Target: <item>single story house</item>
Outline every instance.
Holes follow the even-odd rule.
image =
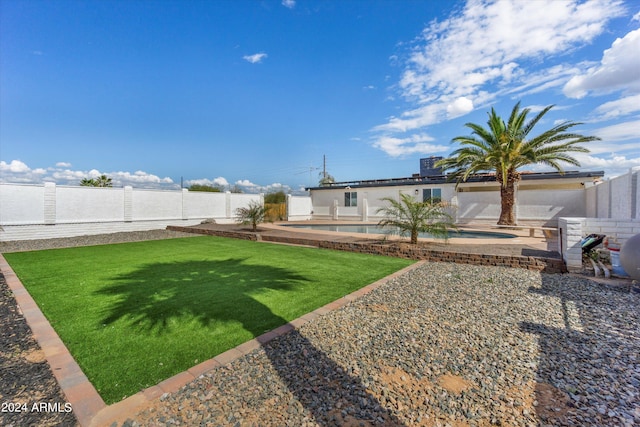
[[[385,205],[381,199],[387,197],[399,199],[401,193],[410,194],[417,200],[436,198],[449,202],[453,207],[451,213],[458,224],[473,223],[495,224],[498,220],[501,208],[499,185],[494,174],[481,174],[470,177],[467,181],[457,185],[445,175],[424,176],[416,173],[413,177],[342,182],[336,182],[323,186],[307,188],[312,200],[312,218],[318,220],[349,221],[377,221],[383,217],[376,211]],[[587,201],[585,189],[601,181],[604,171],[565,171],[564,173],[554,172],[522,172],[516,195],[516,217],[519,224],[523,225],[557,227],[558,217],[584,217],[587,212]]]

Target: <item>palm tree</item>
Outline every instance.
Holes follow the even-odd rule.
[[[95,179],[94,178],[95,186],[98,187],[112,187],[112,179],[103,174],[99,177]]]
[[[455,228],[452,216],[445,211],[447,205],[443,202],[432,202],[434,201],[421,202],[415,201],[411,195],[401,193],[399,201],[387,196],[381,200],[389,203],[389,206],[382,207],[377,210],[377,213],[383,213],[385,217],[377,224],[382,227],[395,227],[401,236],[410,235],[410,240],[411,244],[417,244],[418,232],[427,232],[439,238],[448,238],[448,229]]]
[[[567,121],[561,123],[535,137],[528,136],[534,127],[553,106],[548,106],[527,122],[530,108],[520,109],[520,101],[514,107],[507,123],[499,117],[493,108],[489,114],[488,129],[472,122],[464,125],[472,130],[472,136],[460,136],[452,139],[462,146],[453,152],[450,157],[437,162],[436,166],[446,169],[455,169],[449,176],[458,180],[458,184],[465,181],[474,174],[482,172],[495,171],[496,179],[500,184],[501,212],[498,225],[517,225],[514,211],[516,186],[521,177],[518,169],[524,166],[534,164],[543,164],[562,172],[561,162],[579,166],[579,162],[567,153],[576,152],[586,153],[590,150],[576,144],[600,140],[600,138],[567,132],[570,128],[583,123]]]
[[[253,201],[249,203],[248,207],[236,208],[236,222],[244,225],[248,224],[252,224],[252,230],[256,232],[258,223],[264,222],[266,214],[266,209],[261,203]]]
[[[98,187],[113,187],[112,179],[103,174],[99,177],[94,179],[95,178],[83,178],[80,183],[81,186]]]

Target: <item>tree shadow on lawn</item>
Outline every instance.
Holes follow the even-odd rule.
[[[173,318],[191,317],[207,328],[218,322],[240,322],[244,329],[256,337],[288,322],[254,297],[273,291],[292,291],[299,286],[314,286],[311,280],[288,269],[264,265],[247,264],[245,258],[218,261],[197,261],[151,264],[133,272],[116,278],[117,283],[100,290],[100,294],[119,297],[102,322],[108,324],[122,319],[149,332],[161,333],[169,329]],[[378,400],[367,391],[359,378],[351,376],[295,329],[285,335],[263,345],[263,349],[284,384],[316,421],[326,425],[336,416],[361,421],[363,425],[379,425],[402,426],[396,417],[381,406]],[[342,405],[341,411],[334,410],[335,404],[340,401]]]
[[[597,284],[584,279],[547,280],[554,275],[542,275],[542,288],[530,288],[529,292],[559,299],[561,306],[564,327],[556,327],[523,321],[520,326],[522,331],[539,335],[540,356],[536,384],[537,414],[542,421],[564,423],[565,416],[572,415],[586,425],[620,425],[637,422],[640,413],[637,409],[639,395],[640,379],[633,367],[638,361],[636,355],[640,353],[640,317],[632,307],[637,307],[640,300],[637,295],[613,289],[603,289]]]
[[[118,302],[108,309],[102,323],[109,324],[122,320],[139,329],[161,333],[169,332],[171,319],[192,318],[207,328],[218,322],[240,321],[246,330],[254,333],[263,328],[257,335],[287,322],[257,306],[254,296],[272,291],[290,291],[311,281],[307,278],[284,268],[246,263],[246,259],[234,258],[219,261],[195,261],[151,264],[127,274],[115,278],[114,283],[102,289],[97,293],[118,297]]]

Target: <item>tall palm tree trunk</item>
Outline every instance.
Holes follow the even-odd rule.
[[[499,218],[498,225],[517,225],[515,210],[516,185],[518,180],[518,174],[508,171],[506,183],[500,186],[501,202],[501,213]]]

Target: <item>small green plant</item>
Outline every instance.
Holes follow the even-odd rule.
[[[599,254],[597,251],[593,250],[591,250],[588,254],[587,253],[588,257],[592,259],[592,260],[597,262],[599,259]]]
[[[446,212],[447,203],[430,201],[424,202],[415,201],[412,196],[407,194],[401,194],[399,201],[389,197],[383,198],[389,205],[378,209],[376,213],[383,213],[385,217],[377,224],[382,227],[392,227],[396,228],[401,236],[409,235],[411,244],[417,244],[417,240],[419,232],[427,232],[438,238],[448,239],[448,229],[455,229],[452,216]]]
[[[250,202],[248,206],[236,209],[236,222],[240,224],[245,225],[251,224],[253,232],[257,230],[257,225],[265,221],[267,211],[265,207],[261,203],[253,201],[254,202]]]

